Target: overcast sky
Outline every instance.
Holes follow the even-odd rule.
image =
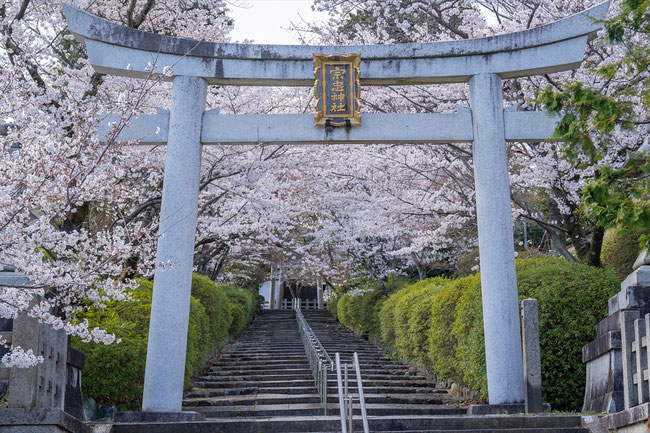
[[[235,21],[235,27],[231,34],[233,42],[241,42],[245,39],[251,40],[257,44],[300,44],[296,35],[288,30],[292,22],[299,24],[304,20],[308,22],[317,21],[327,22],[328,14],[324,12],[316,12],[311,10],[312,0],[228,0],[230,15]],[[494,16],[487,14],[488,23],[496,24]]]
[[[299,43],[295,35],[288,31],[291,22],[300,23],[301,17],[308,21],[320,20],[325,22],[328,17],[326,13],[318,13],[311,10],[312,0],[230,0],[229,4],[230,14],[235,20],[234,30],[231,34],[233,42],[249,39],[258,44],[295,44]]]

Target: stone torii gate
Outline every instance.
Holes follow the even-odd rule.
[[[610,2],[605,2],[586,11],[554,23],[524,31],[487,38],[446,42],[364,46],[291,46],[212,43],[147,33],[118,25],[64,4],[64,11],[71,32],[86,45],[90,63],[98,73],[137,78],[150,78],[148,63],[173,66],[173,75],[164,78],[173,82],[171,111],[134,118],[118,139],[123,140],[139,139],[141,145],[167,144],[161,215],[157,262],[173,262],[173,269],[156,269],[147,356],[143,403],[143,412],[179,412],[181,407],[202,146],[235,144],[422,143],[472,142],[476,195],[489,404],[523,403],[524,399],[522,354],[506,142],[520,141],[545,141],[551,136],[557,121],[541,112],[520,112],[503,108],[502,80],[574,69],[581,65],[587,40],[593,37],[601,26],[593,20],[604,19]],[[314,80],[313,54],[361,54],[361,85],[372,86],[469,82],[471,109],[448,114],[363,114],[363,125],[352,128],[313,127],[313,115],[221,115],[205,109],[207,85],[266,86],[313,86]],[[107,118],[100,129],[101,136],[111,129]]]

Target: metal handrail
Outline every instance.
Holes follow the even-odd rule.
[[[302,314],[300,307],[300,303],[294,304],[294,308],[296,313],[296,318],[298,325],[298,329],[302,339],[306,354],[309,360],[310,369],[320,396],[321,401],[324,411],[324,415],[327,415],[327,401],[328,371],[334,371],[334,363],[329,356]]]
[[[337,377],[337,383],[339,402],[339,407],[342,433],[354,433],[353,416],[353,401],[359,401],[364,433],[369,433],[369,427],[364,394],[357,351],[353,355],[353,364],[343,364],[343,379],[342,377],[340,356],[338,352],[335,354]],[[354,368],[356,375],[358,397],[353,397],[349,391],[348,380],[348,367]]]

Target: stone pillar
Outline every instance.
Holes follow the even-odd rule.
[[[323,286],[321,281],[319,277],[317,280],[317,300],[318,304],[317,308],[321,311],[324,307],[323,292]]]
[[[623,369],[624,397],[624,408],[629,409],[638,405],[639,403],[637,386],[634,383],[634,376],[636,372],[636,363],[635,354],[632,350],[632,343],[635,339],[634,326],[634,321],[640,318],[640,314],[638,310],[623,310],[620,315],[620,319],[622,346]]]
[[[275,278],[274,268],[275,267],[271,266],[270,282],[269,301],[269,309],[275,309],[276,277]]]
[[[278,272],[277,283],[276,295],[276,299],[275,303],[277,309],[283,309],[284,307],[284,294],[283,279],[282,268],[280,268]]]
[[[206,83],[201,77],[177,76],[173,82],[168,141],[166,152],[165,168],[158,243],[156,261],[165,265],[156,268],[155,272],[142,407],[143,411],[158,412],[181,412],[193,264],[202,147],[200,141],[202,118],[206,100]]]
[[[524,299],[521,304],[521,311],[523,342],[524,379],[526,395],[525,396],[525,413],[541,413],[543,410],[542,389],[541,366],[540,344],[539,335],[539,316],[538,301],[535,299]]]
[[[481,74],[470,78],[470,99],[473,121],[473,151],[482,294],[489,404],[524,403],[522,348],[519,315],[510,191],[504,126],[502,84],[498,74]]]

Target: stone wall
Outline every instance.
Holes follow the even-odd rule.
[[[0,396],[7,401],[8,408],[0,408],[0,433],[26,431],[61,432],[71,432],[86,431],[85,427],[78,419],[83,419],[83,407],[81,391],[81,371],[84,365],[84,354],[69,347],[69,338],[64,330],[57,330],[22,312],[14,319],[0,319],[0,335],[11,345],[21,347],[43,357],[43,362],[29,368],[7,367],[0,365]],[[0,272],[0,283],[7,285],[24,285],[30,283],[26,277],[11,271]],[[2,355],[7,352],[8,348],[2,348]]]

